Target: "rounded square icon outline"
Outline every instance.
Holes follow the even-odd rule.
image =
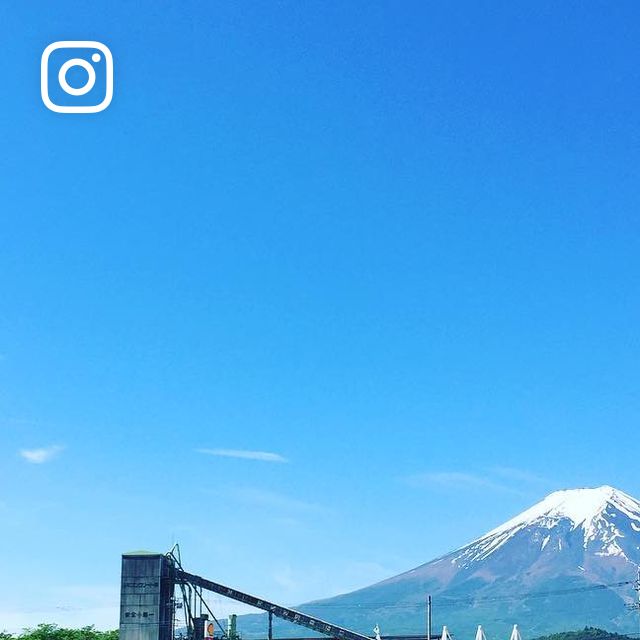
[[[42,53],[41,62],[41,93],[42,101],[49,110],[58,113],[96,113],[105,110],[112,101],[113,93],[113,58],[110,49],[102,43],[95,41],[57,41],[48,45]],[[104,100],[97,105],[73,106],[58,105],[52,102],[48,93],[48,61],[52,52],[63,49],[83,48],[98,49],[105,57],[106,84]]]

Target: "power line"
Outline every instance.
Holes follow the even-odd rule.
[[[494,602],[504,602],[527,599],[553,597],[578,593],[610,589],[616,589],[635,584],[635,581],[622,581],[613,583],[605,583],[564,589],[540,591],[521,592],[513,594],[498,596],[467,596],[459,598],[444,596],[438,598],[438,607],[447,606],[457,606],[471,603]],[[424,602],[420,600],[415,602],[374,602],[328,603],[319,602],[306,605],[305,609],[325,608],[348,609],[395,608],[399,609],[424,608]]]
[[[506,596],[481,596],[477,598],[470,597],[461,599],[451,599],[450,602],[496,602],[537,598],[552,597],[598,590],[615,589],[634,584],[634,581],[622,581],[617,583],[600,584],[556,590],[552,590],[514,594]],[[446,595],[442,600],[447,601]]]

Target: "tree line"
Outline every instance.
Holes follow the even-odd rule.
[[[0,632],[0,640],[119,640],[119,630],[105,631],[100,631],[91,626],[74,629],[60,627],[54,624],[41,624],[34,628],[27,628],[18,634],[11,634],[4,632]],[[558,633],[538,638],[535,640],[633,640],[628,636],[592,627],[586,627],[582,630]]]
[[[106,631],[98,631],[92,626],[83,627],[78,629],[72,629],[60,627],[54,624],[41,624],[34,628],[27,628],[18,634],[10,634],[6,632],[0,632],[0,640],[118,640],[119,634],[118,630]]]

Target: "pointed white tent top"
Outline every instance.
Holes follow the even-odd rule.
[[[478,627],[475,640],[487,640],[482,625],[478,625]]]
[[[514,624],[512,632],[510,638],[510,640],[522,640],[520,633],[518,629],[518,625]]]
[[[447,626],[445,625],[442,630],[441,639],[442,640],[452,640],[450,633]]]

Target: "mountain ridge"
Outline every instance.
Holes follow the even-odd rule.
[[[513,624],[517,622],[524,637],[595,626],[621,632],[638,630],[637,617],[626,607],[634,601],[633,584],[640,561],[640,501],[608,484],[600,487],[555,491],[531,507],[460,548],[400,574],[351,592],[301,605],[300,610],[368,634],[375,623],[380,625],[385,633],[424,633],[424,599],[428,593],[434,598],[434,630],[446,623],[455,634],[471,635],[479,623],[490,629],[491,625],[505,638]]]

